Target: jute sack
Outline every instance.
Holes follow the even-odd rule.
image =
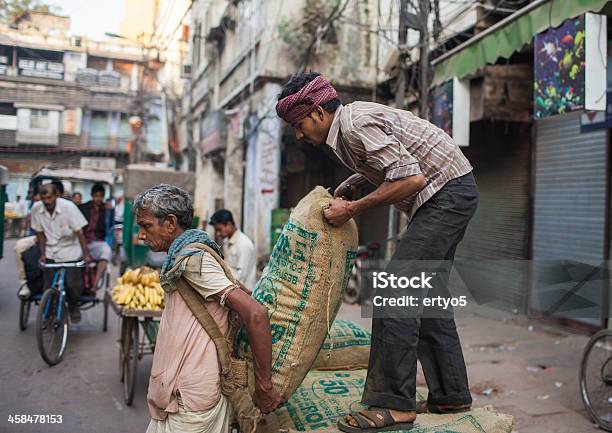
[[[357,243],[357,229],[353,219],[340,227],[333,227],[324,220],[323,211],[332,197],[324,188],[319,186],[302,199],[294,209],[271,254],[270,260],[254,290],[252,296],[268,308],[272,334],[272,383],[283,400],[287,400],[297,388],[312,366],[340,306],[342,292],[347,284],[356,255]],[[249,359],[249,349],[246,334],[243,329],[238,333],[235,341],[240,354]]]
[[[366,408],[361,401],[367,370],[334,371],[313,371],[309,373],[285,406],[274,412],[281,432],[314,431],[322,433],[339,433],[336,424],[338,419],[346,414]],[[478,408],[468,412],[450,415],[438,415],[428,414],[418,415],[415,425],[409,433],[508,433],[512,431],[513,420],[512,416],[495,412],[490,408]],[[426,400],[427,389],[417,388],[416,401]],[[272,433],[272,430],[265,430],[265,433]]]
[[[312,368],[316,370],[350,370],[367,368],[368,364],[371,338],[371,332],[353,322],[345,320],[337,319],[334,322],[329,333],[326,338],[314,363]]]

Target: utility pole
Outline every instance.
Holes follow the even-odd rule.
[[[419,42],[420,50],[420,77],[419,81],[420,95],[420,117],[426,120],[429,120],[429,103],[428,105],[429,89],[429,34],[428,21],[430,13],[430,0],[419,0],[419,9],[418,13],[421,26]]]
[[[404,108],[404,104],[406,87],[406,60],[407,54],[406,50],[408,23],[407,17],[408,9],[408,0],[400,0],[399,21],[399,31],[398,35],[399,55],[398,79],[395,103],[396,107],[402,109]]]
[[[404,109],[404,105],[406,89],[406,77],[407,73],[406,69],[407,47],[408,15],[408,0],[400,0],[398,41],[399,49],[398,76],[395,103],[396,108],[400,109]],[[394,206],[389,206],[388,223],[388,238],[386,254],[389,259],[392,256],[395,250],[396,243],[394,239],[397,233],[398,218],[398,212]]]
[[[142,148],[143,122],[140,116],[133,116],[129,118],[129,123],[133,134],[133,138],[131,144],[129,159],[130,164],[134,164],[140,162],[142,155]]]

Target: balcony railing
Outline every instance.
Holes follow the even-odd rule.
[[[123,150],[123,151],[127,150],[127,145],[128,141],[132,139],[132,135],[120,135],[116,136],[104,135],[90,135],[88,142],[90,147],[98,148],[102,149]]]

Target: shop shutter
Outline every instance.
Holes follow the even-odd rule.
[[[477,210],[456,253],[456,270],[476,301],[516,312],[526,312],[528,288],[528,269],[527,262],[529,249],[531,138],[529,124],[487,121],[472,124],[470,146],[462,150],[473,166],[479,193],[479,201]]]
[[[581,134],[579,112],[537,120],[537,138],[535,162],[535,178],[532,291],[530,305],[532,312],[549,311],[553,305],[558,304],[557,316],[584,319],[589,323],[599,324],[602,282],[598,274],[592,275],[588,282],[580,282],[606,258],[606,254],[607,158],[607,129]],[[572,299],[567,299],[571,290],[576,294]]]

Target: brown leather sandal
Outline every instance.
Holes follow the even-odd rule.
[[[340,419],[337,424],[338,428],[345,433],[372,433],[392,431],[409,430],[413,428],[413,422],[396,422],[391,415],[389,409],[374,407],[348,415],[358,424],[358,428],[349,424],[346,419]]]
[[[421,401],[417,403],[416,410],[417,414],[423,414],[427,413],[438,414],[452,414],[466,412],[471,410],[471,404],[449,405],[435,405],[431,404],[426,401]]]

